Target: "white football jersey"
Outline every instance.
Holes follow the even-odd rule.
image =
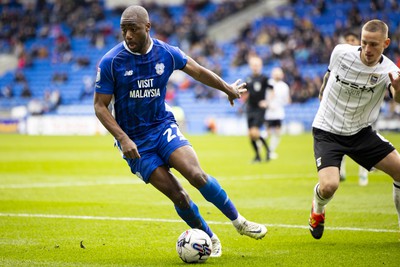
[[[287,84],[283,81],[273,81],[272,78],[269,83],[273,85],[273,96],[268,104],[268,108],[266,109],[265,118],[267,120],[284,120],[285,116],[285,107],[290,101],[290,90],[288,84]],[[266,93],[269,94],[270,92]]]
[[[320,105],[312,126],[339,135],[353,135],[374,122],[378,117],[381,105],[386,92],[391,84],[388,72],[396,72],[400,69],[389,59],[382,54],[381,60],[374,66],[370,67],[363,64],[360,58],[361,47],[344,44],[339,44],[334,49],[331,55],[329,67],[330,75],[326,85]]]

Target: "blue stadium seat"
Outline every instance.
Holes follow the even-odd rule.
[[[39,45],[49,47],[50,57],[46,59],[35,59],[32,67],[23,69],[34,97],[42,98],[45,91],[54,88],[59,88],[62,95],[63,106],[56,112],[61,113],[88,112],[87,108],[92,106],[92,98],[79,99],[82,88],[82,76],[87,75],[95,77],[97,64],[100,59],[117,41],[112,33],[105,38],[105,48],[99,49],[93,47],[88,37],[71,38],[71,43],[74,59],[81,56],[89,57],[90,62],[89,66],[82,68],[77,68],[74,62],[53,64],[51,57],[55,41],[53,37],[32,39],[25,42],[25,46],[28,50]],[[390,10],[390,1],[384,1],[385,7],[383,11],[371,13],[369,0],[349,1],[326,1],[326,12],[321,15],[316,15],[314,1],[299,0],[295,5],[282,7],[280,11],[287,14],[292,12],[294,16],[276,17],[266,17],[255,19],[251,26],[258,32],[265,26],[276,26],[280,33],[293,33],[295,18],[309,18],[318,31],[325,35],[333,35],[335,31],[335,24],[339,21],[346,21],[348,11],[355,5],[360,9],[361,13],[381,18],[388,22],[392,29],[397,28],[400,22],[399,14]],[[182,107],[190,119],[188,127],[196,131],[204,131],[204,120],[209,116],[235,116],[238,104],[233,109],[225,99],[218,99],[210,101],[197,100],[192,89],[186,91],[179,91],[175,99]],[[219,64],[222,68],[222,76],[229,82],[233,82],[238,78],[244,79],[251,73],[246,64],[238,67],[232,67],[232,61],[238,50],[234,42],[218,43],[224,54],[221,58],[210,59],[211,64]],[[320,101],[311,100],[303,104],[296,103],[287,107],[287,116],[286,121],[295,120],[301,121],[309,128]],[[303,77],[323,76],[327,68],[327,64],[310,64],[306,57],[300,53],[297,58],[298,68]],[[115,31],[119,30],[120,15],[109,10],[105,10],[107,21],[98,22],[112,25]],[[186,7],[181,5],[175,5],[167,7],[175,21],[179,21],[187,12]],[[196,11],[204,18],[211,17],[218,7],[216,3],[211,2],[201,10]],[[52,82],[52,75],[56,72],[66,72],[69,78],[65,84],[56,84]],[[0,107],[17,105],[28,101],[17,97],[12,99],[0,99]],[[0,88],[10,84],[14,84],[14,72],[9,72],[0,77]],[[267,45],[253,45],[256,52],[265,58],[271,55],[271,48]],[[272,68],[281,64],[278,58],[264,66],[264,72],[269,75]],[[63,33],[69,36],[72,29],[65,23],[60,23],[61,29]],[[15,94],[19,94],[22,88],[20,84],[14,87]],[[177,43],[179,39],[175,37],[172,42]],[[157,21],[158,17],[155,15],[151,18]],[[104,0],[99,1],[104,4]],[[13,8],[21,8],[17,6]]]

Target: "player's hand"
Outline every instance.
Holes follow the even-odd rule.
[[[239,78],[235,83],[231,84],[232,91],[228,95],[228,99],[232,107],[233,105],[234,107],[234,100],[240,98],[243,93],[247,91],[246,87],[246,83],[243,83],[239,84],[240,80]]]
[[[123,154],[126,158],[133,159],[139,158],[141,157],[138,151],[136,144],[129,138],[126,138],[120,142],[121,149]]]
[[[391,83],[396,92],[400,93],[400,71],[397,72],[397,76],[395,79],[395,75],[390,72],[389,73],[389,77],[391,81]]]
[[[261,100],[260,102],[259,100],[258,106],[261,108],[266,109],[268,105],[268,102],[265,100]]]

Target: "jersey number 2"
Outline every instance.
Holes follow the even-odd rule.
[[[180,131],[177,125],[173,124],[169,127],[171,128],[166,129],[164,133],[163,132],[163,136],[167,135],[167,142],[169,142],[173,140],[174,138],[179,137],[181,141],[182,140],[185,140],[185,138],[181,132]]]

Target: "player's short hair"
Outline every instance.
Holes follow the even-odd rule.
[[[376,19],[366,22],[362,29],[369,32],[381,32],[385,37],[386,39],[388,36],[388,28],[387,24],[380,20]]]
[[[149,16],[147,11],[144,7],[136,5],[130,5],[132,6],[128,6],[123,12],[121,16],[121,23],[123,19],[124,18],[128,18],[132,17],[139,21],[143,23],[148,23],[149,21]]]

